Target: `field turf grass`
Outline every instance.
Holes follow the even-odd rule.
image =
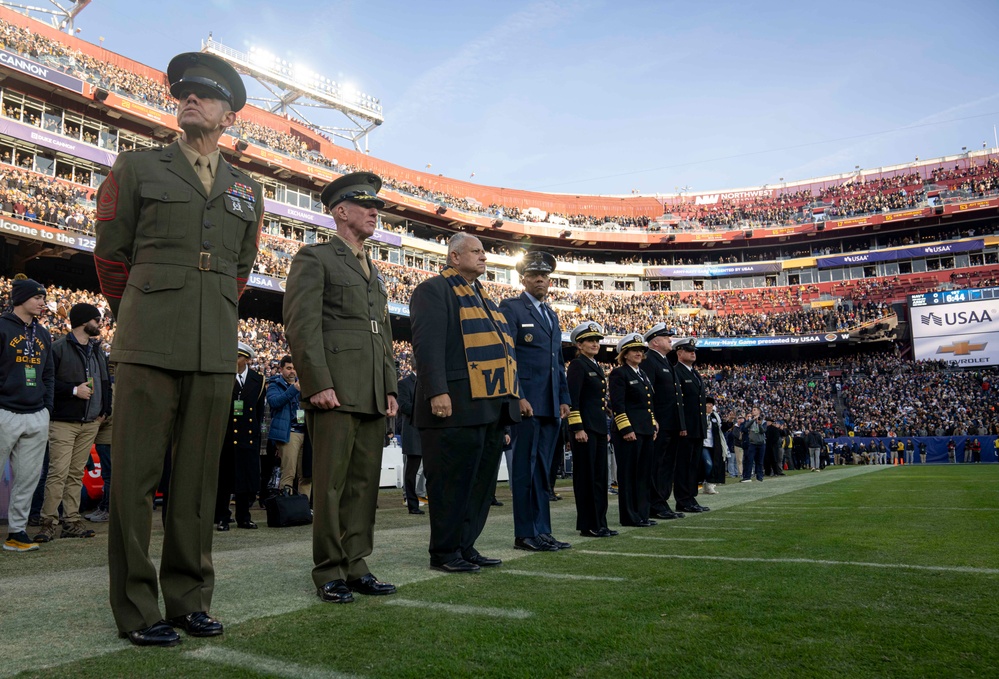
[[[995,677],[999,661],[999,465],[918,465],[910,467],[843,467],[749,484],[727,483],[717,495],[698,498],[713,511],[645,529],[625,528],[613,539],[584,539],[575,532],[571,485],[558,484],[564,500],[552,504],[555,537],[574,543],[570,551],[536,554],[514,551],[509,492],[500,485],[504,507],[494,509],[478,547],[485,554],[502,558],[505,565],[476,574],[444,575],[427,569],[427,516],[409,516],[397,490],[382,490],[371,565],[375,575],[400,587],[393,597],[362,597],[349,605],[322,604],[315,596],[309,575],[311,564],[310,528],[268,529],[249,531],[235,529],[215,537],[217,581],[213,613],[227,624],[224,637],[207,640],[187,639],[173,649],[137,649],[116,638],[106,599],[106,524],[92,540],[60,539],[31,554],[0,553],[0,677],[231,677],[664,677]],[[612,496],[610,518],[616,524],[617,510]]]

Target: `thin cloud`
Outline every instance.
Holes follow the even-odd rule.
[[[938,122],[945,124],[950,122],[954,118],[963,119],[957,114],[976,109],[981,105],[999,100],[999,93],[953,106],[933,113],[872,138],[868,138],[837,150],[829,154],[787,170],[784,176],[788,177],[801,178],[817,172],[822,173],[830,171],[846,171],[852,160],[871,153],[871,144],[882,138],[892,135],[907,134],[925,134],[925,127]],[[888,158],[886,165],[904,161],[900,158],[894,159]]]
[[[506,20],[463,45],[454,56],[431,69],[416,79],[403,94],[399,106],[392,111],[393,129],[396,133],[409,133],[405,126],[415,120],[422,124],[429,110],[448,109],[457,101],[478,99],[477,91],[481,84],[482,68],[489,64],[501,62],[510,54],[517,51],[526,42],[532,40],[539,31],[563,21],[582,7],[581,3],[546,0],[534,4],[509,16]]]

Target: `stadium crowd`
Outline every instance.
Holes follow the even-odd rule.
[[[802,309],[802,294],[815,291],[814,287],[801,286],[751,290],[723,291],[683,295],[676,293],[625,294],[605,292],[550,290],[549,300],[563,328],[571,328],[587,319],[602,318],[608,333],[620,335],[668,318],[681,335],[698,337],[709,336],[729,337],[790,334],[844,330],[894,314],[885,302],[857,303],[851,308],[841,307],[817,309]],[[390,300],[407,303],[415,286],[432,276],[432,272],[376,261],[387,287]],[[784,310],[750,312],[723,316],[686,313],[670,314],[671,309],[702,309],[706,311],[723,310],[734,301],[760,308]],[[503,299],[520,293],[513,286],[494,283],[484,283],[487,291],[494,299]]]
[[[995,369],[963,372],[949,369],[945,362],[910,362],[890,352],[816,360],[698,364],[699,371],[708,378],[708,393],[716,398],[723,417],[733,420],[756,406],[790,432],[818,430],[827,438],[853,432],[858,436],[947,436],[999,434],[999,403],[992,385],[998,383]],[[239,321],[238,339],[255,349],[256,357],[251,365],[266,377],[277,374],[280,358],[289,352],[282,323],[259,318],[244,318]],[[75,304],[88,303],[97,306],[107,318],[102,327],[102,347],[109,352],[115,328],[102,295],[90,291],[48,286],[48,313],[41,319],[55,338],[69,332],[68,310]],[[598,320],[607,328],[618,327],[631,331],[644,331],[663,317],[652,311],[638,313],[626,307],[607,307],[602,309],[590,308],[586,317]],[[409,342],[395,341],[393,346],[401,377],[412,371],[412,350]],[[5,305],[10,296],[11,280],[0,276],[0,298]],[[680,327],[679,335],[690,336],[688,329]],[[747,323],[766,323],[758,318]],[[508,287],[502,297],[513,294]]]
[[[550,298],[566,327],[572,327],[580,319],[607,312],[624,319],[624,324],[611,324],[609,332],[626,332],[630,322],[665,315],[671,309],[693,309],[731,313],[731,308],[752,305],[762,312],[759,318],[716,320],[689,314],[687,329],[694,336],[748,334],[781,334],[786,332],[839,330],[890,314],[884,299],[907,292],[906,282],[897,276],[857,280],[841,284],[842,290],[838,294],[855,305],[852,310],[824,310],[801,309],[819,296],[819,288],[813,285],[790,286],[718,291],[627,293],[592,291],[570,291],[552,288]],[[292,258],[300,246],[300,242],[264,233],[255,269],[258,273],[278,277],[285,277]],[[406,304],[414,287],[434,272],[379,260],[373,255],[388,288],[390,300]],[[501,299],[511,294],[511,286],[494,283],[485,283],[492,294]],[[774,313],[794,315],[773,317]]]
[[[59,41],[52,40],[0,19],[0,44],[3,48],[46,63],[72,75],[86,80],[96,86],[125,94],[165,111],[173,113],[177,110],[176,103],[162,83],[157,82],[70,48]]]
[[[11,166],[0,166],[0,210],[4,214],[20,218],[31,222],[50,225],[90,234],[94,233],[94,214],[92,192],[81,187],[68,185],[37,174],[17,169]],[[5,157],[0,162],[9,162]]]
[[[0,154],[0,162],[12,167],[1,174],[22,193],[9,195],[5,211],[13,216],[21,216],[32,221],[93,234],[92,190],[52,184],[49,175],[29,171],[33,166],[32,156],[24,152],[12,157],[9,150]],[[877,248],[909,245],[915,242],[932,242],[975,236],[974,229],[940,228],[923,232],[918,236],[887,236],[843,241],[836,249],[827,244],[809,248],[745,249],[738,255],[694,258],[671,254],[647,258],[641,263],[634,255],[625,255],[616,259],[616,264],[680,265],[727,264],[743,262],[777,260],[791,257],[818,256]],[[257,262],[257,272],[280,277],[285,277],[292,255],[302,243],[294,241],[292,228],[286,224],[272,230],[272,235],[279,233],[285,239],[267,238]],[[497,241],[492,247],[493,251],[513,256],[523,252],[520,247]],[[555,256],[562,262],[597,262],[593,257],[559,253]],[[67,182],[87,185],[78,176],[75,181],[69,170],[62,170],[57,177]],[[275,132],[261,126],[247,123],[258,134],[266,136]],[[21,112],[5,106],[4,115],[20,118]],[[402,228],[385,223],[382,228],[403,232]],[[445,242],[446,238],[442,235],[435,240]],[[80,171],[82,176],[90,175],[88,171]],[[343,171],[354,169],[343,165]],[[37,116],[30,119],[37,125]]]
[[[845,374],[842,384],[844,427],[860,436],[950,436],[997,434],[996,394],[992,389],[995,371],[948,371],[944,362],[907,362],[895,357],[859,359],[853,370]]]
[[[739,225],[760,224],[778,225],[787,223],[800,214],[803,207],[815,199],[809,190],[779,194],[775,196],[755,197],[745,200],[721,199],[714,204],[706,205],[684,202],[667,206],[668,213],[679,219],[683,230],[716,229],[725,229]]]
[[[946,187],[982,194],[999,189],[999,162],[991,158],[982,164],[968,162],[948,170],[941,167],[933,170],[925,182],[919,173],[911,171],[862,180],[854,179],[816,191],[810,188],[793,191],[782,190],[770,196],[756,196],[741,200],[723,199],[711,205],[695,205],[689,197],[664,206],[667,219],[654,219],[649,216],[595,215],[549,213],[496,204],[485,206],[472,198],[455,196],[389,177],[384,178],[386,187],[469,213],[484,213],[508,219],[609,230],[632,229],[695,231],[725,230],[737,226],[774,226],[812,221],[818,213],[828,217],[854,216],[915,207],[927,200],[925,186],[937,182]],[[163,82],[147,78],[69,48],[63,43],[40,36],[0,19],[0,46],[82,78],[93,84],[139,100],[167,112],[175,112],[176,105]],[[317,149],[318,142],[240,119],[231,131],[242,138],[293,157],[343,173],[362,169],[322,155]],[[33,114],[28,114],[25,122],[40,127],[44,124]],[[46,120],[44,125],[58,131],[58,122]],[[102,143],[97,137],[90,143]]]
[[[962,167],[959,163],[949,170],[941,167],[932,172],[932,183],[957,191],[969,191],[980,195],[986,192],[999,190],[999,159],[989,158],[983,165],[967,163]]]
[[[754,405],[760,407],[766,417],[779,421],[789,432],[819,430],[826,438],[852,434],[864,437],[992,435],[999,433],[999,415],[995,393],[992,388],[997,373],[994,369],[971,371],[952,370],[942,361],[907,361],[893,354],[878,353],[853,357],[787,362],[756,362],[728,365],[700,366],[703,373],[712,375],[711,390],[720,404],[719,408],[730,417],[747,416]]]

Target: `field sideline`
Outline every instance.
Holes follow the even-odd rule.
[[[444,575],[427,569],[427,520],[406,513],[397,490],[382,490],[371,566],[378,577],[400,586],[397,596],[359,599],[347,607],[321,604],[312,589],[310,527],[216,534],[215,560],[218,577],[213,613],[228,625],[223,639],[185,640],[175,649],[136,649],[117,639],[107,604],[106,524],[93,540],[60,539],[30,554],[0,555],[0,676],[199,676],[380,677],[539,676],[812,677],[990,677],[999,663],[995,593],[999,578],[999,465],[932,465],[911,467],[841,467],[757,483],[725,485],[718,496],[700,498],[714,511],[646,529],[624,528],[616,539],[581,539],[575,531],[571,486],[558,488],[565,499],[552,505],[556,536],[575,545],[564,553],[536,554],[514,551],[510,503],[495,510],[478,545],[483,553],[505,559],[502,567],[470,575]],[[155,534],[152,551],[158,555],[160,534]],[[618,515],[612,498],[612,524]]]

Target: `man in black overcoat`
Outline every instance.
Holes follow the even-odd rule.
[[[235,497],[235,517],[238,528],[256,529],[257,525],[251,520],[250,507],[260,486],[261,420],[264,414],[265,384],[263,377],[248,365],[255,356],[254,349],[239,341],[237,352],[237,373],[233,383],[229,421],[220,456],[219,478],[214,520],[218,531],[228,531],[232,516],[229,509],[230,497]]]

